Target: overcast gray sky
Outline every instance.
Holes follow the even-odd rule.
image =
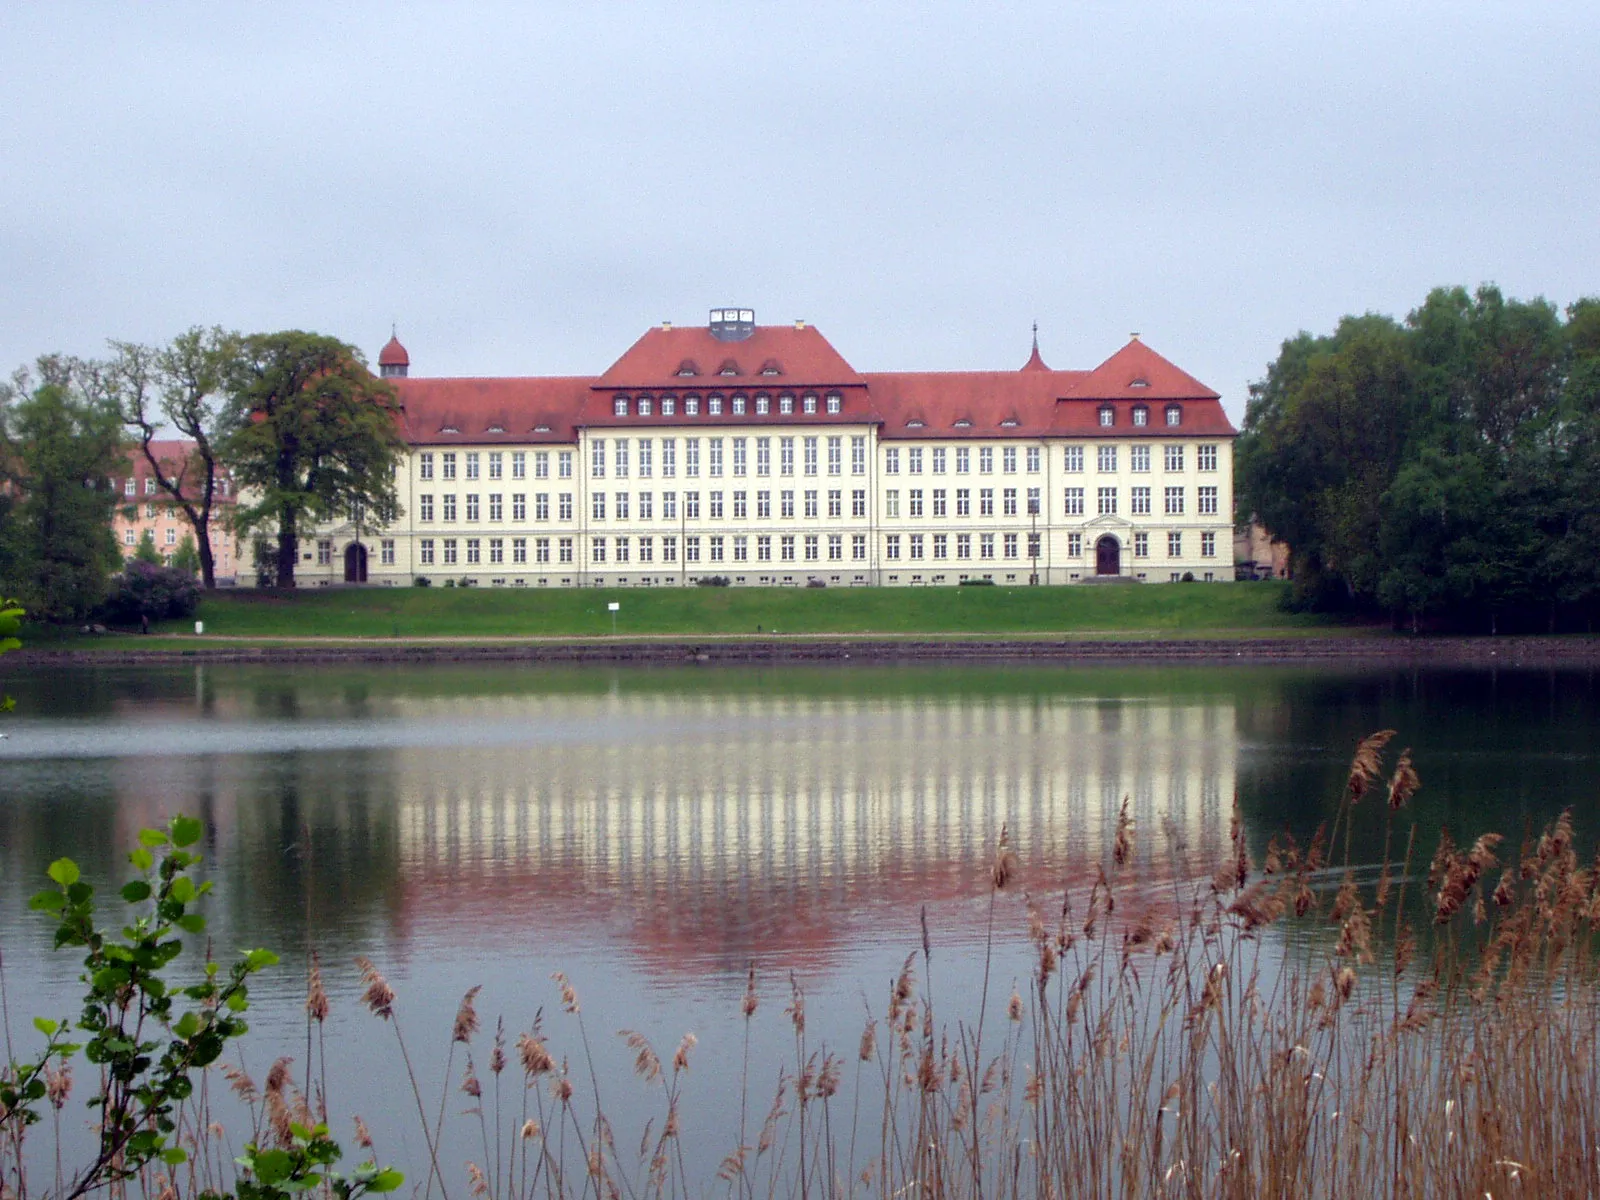
[[[107,337],[160,342],[192,324],[318,329],[376,352],[396,321],[418,374],[599,374],[652,322],[699,322],[714,304],[753,306],[763,324],[808,318],[861,370],[1008,368],[1025,361],[1033,319],[1052,367],[1092,367],[1133,332],[1223,393],[1234,417],[1283,338],[1364,309],[1404,314],[1435,284],[1495,281],[1512,294],[1569,302],[1600,287],[1600,4],[1586,3],[978,4],[299,4],[6,4],[0,11],[0,366],[48,352],[100,353]]]

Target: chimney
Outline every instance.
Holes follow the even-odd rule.
[[[795,322],[795,330],[803,330],[806,326],[806,321],[803,319],[797,319]]]
[[[661,329],[666,332],[670,332],[672,329],[672,323],[669,321],[663,321],[661,324]]]

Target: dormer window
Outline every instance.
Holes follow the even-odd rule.
[[[803,411],[807,414],[815,414],[817,410],[817,403],[818,397],[814,394],[806,394],[803,399]]]
[[[707,402],[707,409],[708,415],[721,415],[722,411],[722,397],[718,396],[710,396]]]
[[[731,359],[725,361],[719,368],[718,374],[724,377],[737,376],[741,373],[736,363]]]
[[[1017,427],[1019,423],[1018,419],[1014,417],[1007,417],[1000,422],[1002,427]]]
[[[551,427],[547,424],[539,424],[534,427],[534,432],[539,433],[547,433],[551,432]]]
[[[1149,415],[1149,410],[1147,406],[1139,405],[1132,408],[1132,422],[1135,427],[1143,427],[1148,425]]]
[[[972,424],[971,419],[963,417],[954,422],[954,427],[959,428],[970,428]]]
[[[780,415],[789,415],[793,413],[794,409],[794,397],[791,395],[782,395],[779,400],[779,409]]]
[[[764,394],[756,396],[755,405],[755,411],[757,415],[768,415],[770,408],[770,397]]]
[[[746,397],[740,395],[732,397],[732,408],[731,410],[734,415],[744,415],[746,407]]]
[[[691,360],[684,360],[679,366],[676,372],[677,377],[694,377],[699,374],[699,370],[696,364]]]
[[[459,434],[460,431],[458,427],[450,425],[446,425],[441,428],[440,432],[447,434]]]
[[[1114,409],[1109,406],[1102,406],[1098,411],[1098,419],[1100,427],[1110,427],[1114,425]]]
[[[1147,379],[1140,377],[1131,381],[1130,386],[1134,388],[1148,388],[1150,385]]]
[[[675,411],[675,398],[668,396],[661,397],[661,414],[668,417],[673,416]]]
[[[924,427],[924,421],[919,418],[912,418],[907,420],[906,425],[907,428],[920,428]]]
[[[637,412],[639,416],[646,417],[651,415],[652,407],[652,402],[650,398],[641,396],[637,400]]]
[[[699,398],[695,396],[687,396],[684,400],[684,407],[685,415],[690,416],[697,416],[699,411]]]
[[[1167,406],[1165,413],[1167,426],[1172,427],[1176,427],[1181,425],[1182,417],[1182,411],[1181,406],[1175,404]]]
[[[504,426],[498,424],[494,424],[487,427],[486,432],[497,434],[503,434],[506,432]]]
[[[624,417],[628,415],[628,402],[627,398],[618,396],[614,400],[614,416],[620,417]]]
[[[827,412],[831,414],[840,414],[842,407],[842,395],[836,391],[828,394],[826,398]]]
[[[781,375],[782,371],[778,364],[769,361],[761,367],[760,372],[761,376],[773,377]]]

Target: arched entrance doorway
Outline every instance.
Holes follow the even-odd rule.
[[[368,556],[366,548],[358,541],[347,546],[344,557],[344,582],[349,583],[366,583],[368,574]]]
[[[1120,574],[1120,544],[1114,536],[1107,534],[1098,539],[1096,543],[1096,574],[1103,576],[1115,576]]]

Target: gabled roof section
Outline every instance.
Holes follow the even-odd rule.
[[[1029,371],[927,372],[868,373],[868,390],[884,420],[880,436],[885,439],[941,437],[970,438],[1050,433],[1058,397],[1065,395],[1085,376],[1083,372],[1045,370]],[[907,424],[912,420],[922,421],[920,426]]]
[[[589,396],[594,377],[535,377],[527,378],[401,378],[392,380],[403,406],[403,428],[406,440],[416,445],[571,442],[576,439],[576,419]]]
[[[1150,401],[1199,399],[1218,400],[1221,396],[1134,337],[1130,342],[1085,376],[1064,398],[1070,399],[1145,400]]]
[[[687,383],[677,375],[684,361],[722,364],[731,359],[743,377],[758,376],[761,368],[769,362],[781,363],[786,387],[820,387],[862,384],[862,378],[815,327],[780,326],[758,326],[749,337],[737,342],[717,341],[706,327],[651,328],[592,385],[600,389],[648,389],[683,388]],[[715,375],[698,386],[715,386]]]

